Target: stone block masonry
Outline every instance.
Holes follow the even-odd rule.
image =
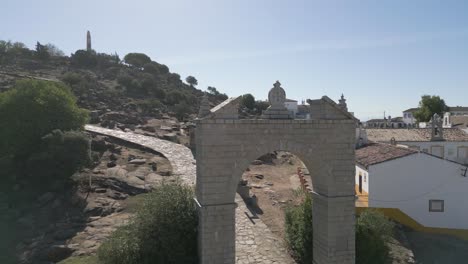
[[[313,247],[315,264],[351,264],[355,263],[354,204],[354,171],[355,119],[341,107],[326,97],[314,101],[316,106],[313,120],[296,120],[286,115],[282,117],[272,114],[280,111],[286,95],[277,81],[269,96],[271,106],[262,119],[246,120],[231,118],[227,119],[207,117],[196,121],[196,132],[197,188],[196,192],[199,209],[199,251],[201,264],[235,263],[235,213],[234,204],[237,186],[242,174],[251,162],[264,154],[279,150],[291,152],[300,158],[309,170],[313,185],[313,215],[314,236]],[[228,103],[217,108],[220,112],[230,108]],[[216,111],[212,112],[212,116],[216,116]]]

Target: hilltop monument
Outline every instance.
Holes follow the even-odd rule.
[[[87,44],[86,49],[87,51],[91,51],[92,50],[91,41],[91,35],[89,29],[87,32]]]

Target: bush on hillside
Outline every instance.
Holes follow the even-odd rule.
[[[61,83],[42,81],[28,80],[18,81],[13,89],[0,94],[0,137],[0,154],[11,156],[26,156],[36,151],[41,143],[41,138],[52,131],[58,129],[63,131],[74,130],[82,130],[87,120],[87,111],[79,108],[76,104],[76,100],[68,87]]]
[[[165,110],[165,106],[157,99],[148,99],[138,102],[138,105],[142,112],[146,114],[154,114],[159,112],[159,110]]]
[[[172,106],[176,104],[181,103],[184,101],[185,101],[185,94],[179,91],[169,91],[166,95],[165,102],[170,106]]]
[[[73,55],[72,53],[70,60],[71,64],[77,67],[88,68],[93,68],[97,65],[97,61],[96,52],[92,50],[89,51],[85,50],[77,50]]]
[[[388,260],[389,250],[386,243],[393,234],[393,223],[386,218],[383,214],[375,210],[368,209],[362,212],[357,219],[356,230],[356,264],[363,264],[384,263]]]
[[[182,121],[191,113],[191,109],[189,105],[187,103],[183,102],[178,104],[177,103],[174,107],[174,110],[176,118],[180,121]]]
[[[389,255],[389,250],[386,243],[393,234],[393,223],[387,219],[384,215],[375,210],[366,210],[357,218],[356,229],[356,264],[365,264],[386,263]],[[286,241],[296,261],[301,264],[311,264],[313,260],[313,250],[312,203],[312,199],[308,196],[303,203],[298,206],[288,208],[285,215],[286,235]]]
[[[16,63],[18,59],[25,59],[32,58],[33,54],[33,52],[27,48],[25,44],[20,42],[16,42],[6,41],[0,40],[0,64],[3,64]]]
[[[197,234],[198,216],[194,199],[193,201],[194,194],[192,188],[178,184],[167,184],[163,183],[146,196],[140,208],[130,223],[117,229],[107,241],[102,244],[98,251],[99,260],[106,264],[144,264],[155,263],[176,264],[180,263],[189,264],[198,262],[197,251]]]
[[[305,200],[298,206],[288,208],[285,213],[285,226],[286,240],[295,260],[300,264],[308,264],[312,263],[313,257],[313,253],[312,249],[313,245],[312,207],[312,198],[307,194]]]
[[[90,165],[91,159],[91,154],[90,139],[84,133],[76,131],[71,131],[63,132],[59,130],[55,130],[43,137],[40,148],[30,156],[27,161],[25,169],[29,179],[33,182],[39,184],[43,183],[48,184],[53,181],[63,182],[76,171],[81,168]]]

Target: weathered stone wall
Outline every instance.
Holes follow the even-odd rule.
[[[196,135],[197,183],[197,199],[200,205],[200,251],[201,263],[235,263],[234,244],[235,230],[233,206],[236,188],[243,172],[253,160],[264,154],[279,150],[289,151],[299,157],[309,169],[313,183],[314,198],[314,256],[316,264],[345,263],[354,263],[354,166],[355,120],[335,118],[331,120],[294,120],[290,119],[278,120],[267,119],[249,120],[202,119],[197,121]]]

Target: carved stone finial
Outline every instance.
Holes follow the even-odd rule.
[[[346,102],[346,98],[345,100],[343,93],[341,96],[341,99],[339,100],[339,104],[338,104],[340,108],[344,110],[344,111],[348,111]]]
[[[274,84],[274,86],[270,91],[268,95],[269,100],[271,107],[277,109],[281,109],[285,108],[284,104],[286,100],[286,97],[284,89],[281,87],[281,83],[278,81],[277,80]]]
[[[293,113],[288,110],[285,106],[286,98],[285,90],[281,87],[281,83],[278,81],[276,81],[273,86],[274,86],[269,92],[268,97],[270,105],[267,110],[264,111],[262,117],[268,119],[293,119]]]

